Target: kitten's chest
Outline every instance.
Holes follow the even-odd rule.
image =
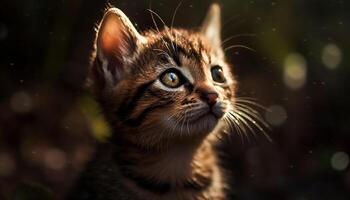
[[[225,195],[223,189],[223,185],[217,176],[218,179],[213,180],[211,185],[205,189],[200,191],[196,190],[187,189],[176,189],[168,194],[165,195],[160,197],[156,197],[155,200],[223,200],[225,199]]]
[[[223,192],[224,183],[220,169],[217,163],[216,156],[210,144],[205,142],[201,147],[192,152],[192,150],[184,148],[177,148],[173,151],[170,151],[166,154],[149,156],[148,158],[141,156],[137,156],[137,158],[142,158],[140,162],[134,161],[138,164],[129,169],[133,173],[123,177],[123,183],[127,188],[131,190],[131,194],[135,194],[140,199],[169,200],[197,200],[206,199],[219,200],[224,199],[224,190]]]
[[[209,185],[204,187],[194,186],[195,185],[182,187],[176,186],[171,188],[166,192],[162,194],[157,193],[137,187],[134,187],[135,190],[130,194],[135,195],[132,199],[136,199],[145,200],[143,199],[152,200],[225,200],[224,183],[223,185],[221,174],[220,176],[219,171],[216,171]]]

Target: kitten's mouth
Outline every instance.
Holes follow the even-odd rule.
[[[206,134],[211,132],[217,125],[221,119],[225,114],[227,109],[225,104],[217,104],[216,106],[212,107],[207,106],[203,106],[199,108],[190,110],[184,113],[181,117],[176,120],[167,122],[167,126],[172,130],[176,130],[181,133],[196,134]]]
[[[207,109],[207,110],[197,114],[195,117],[194,115],[190,121],[190,122],[194,123],[205,119],[208,118],[208,120],[212,119],[216,119],[214,120],[217,121],[224,116],[224,111],[222,109],[213,107],[215,108]]]
[[[210,111],[207,112],[198,116],[194,117],[189,121],[192,123],[194,123],[199,122],[203,120],[210,120],[214,119],[216,121],[220,118],[212,112]]]

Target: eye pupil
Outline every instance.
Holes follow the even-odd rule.
[[[172,81],[170,82],[176,82],[177,77],[176,74],[172,73],[169,73],[168,75],[170,80]]]
[[[211,71],[213,80],[220,83],[224,83],[226,80],[226,79],[224,75],[222,67],[218,66],[213,66],[215,67],[212,67]]]

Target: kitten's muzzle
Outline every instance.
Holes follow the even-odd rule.
[[[203,92],[202,90],[201,95],[201,100],[208,104],[209,109],[209,113],[214,115],[215,117],[219,119],[220,118],[224,115],[224,108],[222,102],[219,101],[219,96],[217,92],[215,91],[207,91]]]
[[[225,110],[224,104],[222,102],[218,102],[216,103],[212,106],[210,107],[210,111],[216,118],[220,119],[225,113],[224,109]]]
[[[218,101],[213,105],[211,106],[203,104],[203,105],[199,112],[195,112],[195,113],[192,117],[190,121],[192,122],[197,121],[202,118],[207,116],[207,117],[211,115],[212,116],[216,118],[217,120],[223,117],[225,113],[226,106],[224,105],[227,105],[221,102],[222,101]]]
[[[211,109],[217,102],[219,96],[217,92],[215,91],[201,91],[201,99],[208,104]]]

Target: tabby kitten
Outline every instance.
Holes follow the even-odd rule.
[[[220,7],[214,3],[210,8],[203,25],[197,30],[185,30],[166,27],[162,30],[150,30],[141,34],[135,28],[124,13],[115,7],[107,10],[98,28],[91,72],[91,76],[93,92],[113,130],[112,136],[108,142],[99,145],[94,159],[89,162],[73,190],[68,194],[67,199],[76,200],[139,200],[143,199],[166,200],[178,199],[183,200],[197,200],[208,199],[217,200],[226,199],[224,175],[217,162],[217,157],[213,147],[224,126],[224,120],[234,108],[235,98],[235,82],[221,46],[220,27]]]

